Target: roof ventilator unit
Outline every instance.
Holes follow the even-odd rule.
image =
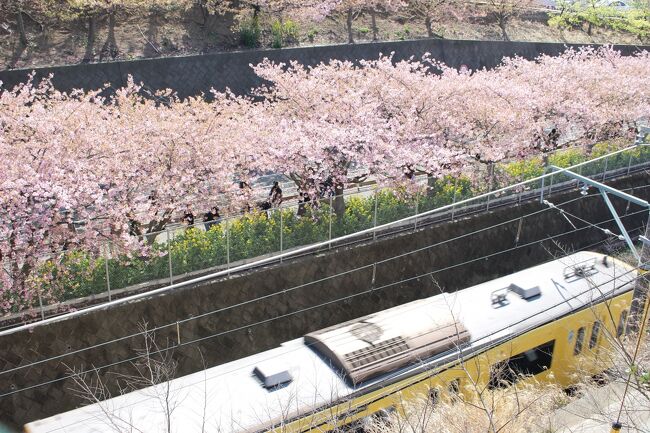
[[[291,382],[293,379],[288,370],[275,368],[272,366],[263,365],[265,366],[256,366],[253,371],[253,373],[261,382],[264,388],[269,389]]]
[[[596,259],[591,259],[591,260],[566,267],[563,272],[565,280],[570,280],[574,281],[583,278],[587,278],[597,273],[598,271],[596,267]]]
[[[304,340],[305,344],[330,361],[332,368],[344,375],[346,379],[354,385],[415,364],[419,364],[427,359],[453,351],[470,341],[470,335],[461,322],[457,321],[445,302],[431,302],[431,300],[419,300],[372,315],[346,322],[344,327],[338,326],[327,328],[305,335]],[[408,320],[404,319],[404,312],[408,312]]]
[[[509,304],[509,302],[507,298],[508,288],[503,288],[496,290],[491,293],[491,302],[493,306],[497,305],[500,306],[504,306]]]
[[[515,293],[519,295],[522,299],[529,300],[536,297],[541,295],[541,291],[539,286],[535,286],[528,288],[523,288],[515,284],[511,284],[508,286],[508,290]]]

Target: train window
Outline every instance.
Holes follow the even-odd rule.
[[[585,334],[585,327],[582,327],[578,329],[573,354],[575,356],[581,353],[583,347]]]
[[[591,336],[589,342],[589,348],[592,349],[597,345],[600,329],[601,325],[600,321],[595,321],[593,325],[592,330]]]
[[[434,406],[438,404],[440,396],[440,390],[436,387],[431,387],[428,392],[429,402],[432,406]]]
[[[495,364],[491,369],[488,385],[489,390],[499,387],[504,387],[516,382],[523,376],[536,375],[551,368],[555,339],[539,346],[516,355],[508,359]]]
[[[617,328],[617,331],[616,335],[618,339],[619,338],[624,334],[625,330],[626,322],[627,322],[628,310],[623,310],[621,313],[619,321]]]
[[[448,390],[449,394],[453,397],[459,395],[460,389],[460,378],[456,378],[450,382],[448,386]]]

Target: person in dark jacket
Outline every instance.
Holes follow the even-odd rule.
[[[282,191],[282,190],[279,185],[279,182],[275,181],[273,185],[269,194],[269,200],[272,206],[275,207],[279,207],[283,200]]]

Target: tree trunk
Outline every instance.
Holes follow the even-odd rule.
[[[633,292],[627,329],[627,332],[635,332],[639,330],[641,325],[640,321],[641,321],[646,301],[647,303],[650,280],[650,273],[647,272],[637,278]],[[641,267],[640,271],[643,272],[643,269],[648,270],[650,262],[650,247],[644,243],[642,246],[640,255],[641,261]],[[643,235],[650,240],[650,217],[646,226],[645,235]]]
[[[207,8],[204,3],[200,3],[199,6],[201,13],[201,14],[203,21],[203,26],[206,26],[208,20],[209,14],[209,12]]]
[[[19,33],[19,37],[20,41],[24,46],[28,46],[28,41],[26,33],[25,28],[23,17],[22,10],[19,9],[16,15],[17,24]]]
[[[105,41],[100,57],[101,61],[104,56],[110,56],[110,58],[115,59],[118,54],[118,50],[116,41],[115,36],[116,16],[116,12],[114,9],[109,12],[109,23],[108,36],[106,42]]]
[[[371,23],[373,34],[373,41],[377,41],[378,39],[378,30],[376,22],[376,11],[373,9],[370,10],[371,19]]]
[[[92,62],[94,58],[94,48],[96,32],[96,19],[94,15],[88,18],[87,46],[83,61],[85,63]]]
[[[334,186],[334,191],[335,195],[333,203],[334,211],[337,217],[341,218],[344,216],[345,212],[344,188],[344,186],[342,183],[336,183]]]
[[[352,25],[353,19],[353,13],[352,9],[348,9],[347,14],[346,21],[346,25],[348,33],[348,43],[353,44],[354,42]]]
[[[425,19],[425,24],[427,31],[428,37],[433,38],[434,36],[432,28],[432,22],[431,18],[427,16]]]
[[[508,41],[510,40],[508,36],[506,31],[507,21],[505,18],[500,18],[499,17],[498,24],[502,32],[502,37],[504,41]]]
[[[428,198],[432,198],[436,193],[437,182],[439,178],[428,174],[427,177],[427,192],[426,194]]]
[[[488,175],[488,192],[490,192],[494,190],[496,182],[496,169],[495,171],[496,166],[494,162],[489,162],[491,163],[488,163],[487,171]]]
[[[431,18],[426,16],[425,21],[425,26],[427,30],[427,34],[429,38],[434,38],[443,39],[443,38],[442,34],[435,33],[433,30],[433,22]]]

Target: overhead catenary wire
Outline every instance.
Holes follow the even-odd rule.
[[[542,243],[575,231],[585,230],[590,227],[584,227],[577,230],[573,230],[532,242],[466,261],[466,262],[414,276],[405,279],[336,299],[302,309],[235,328],[185,342],[149,353],[149,355],[153,355],[184,346],[195,344],[205,340],[225,335],[298,314],[313,310],[359,296],[399,284],[406,282],[415,280],[462,265],[481,260],[534,244]],[[144,355],[140,355],[114,362],[81,372],[71,374],[77,376],[107,368],[124,363],[131,362],[141,359]],[[69,379],[69,375],[55,379],[8,392],[0,394],[0,398],[15,394],[20,392]],[[603,242],[602,240],[584,248],[590,248]],[[19,368],[31,366],[29,363]]]
[[[476,202],[493,195],[497,196],[508,191],[518,189],[553,176],[555,173],[547,173],[535,178],[520,182],[480,195],[411,216],[329,240],[306,246],[287,252],[231,268],[145,292],[129,296],[54,317],[47,318],[38,322],[6,330],[0,332],[0,337],[26,328],[30,329],[36,326],[40,326],[111,306],[130,302],[145,297],[223,276],[229,276],[231,273],[250,269],[251,267],[258,266],[276,261],[283,258],[296,257],[307,252],[317,251],[319,248],[333,244],[339,244],[343,241],[390,228],[396,226],[442,212],[456,209],[456,207]],[[638,145],[633,145],[596,158],[573,165],[566,169],[574,169],[638,148]]]
[[[209,376],[205,376],[201,380],[206,382],[251,367],[255,365],[301,349],[303,347],[298,347],[293,349],[288,349],[280,354],[266,357],[262,359],[257,359],[251,363],[240,365],[230,370]],[[590,285],[588,289],[549,307],[544,310],[527,317],[514,324],[518,324],[544,313],[564,303],[566,303],[594,289]],[[435,356],[438,358],[443,358],[457,351],[459,352],[460,357],[459,362],[463,362],[464,358],[463,356],[462,347],[458,346]],[[411,376],[412,372],[402,372],[398,370],[388,375],[384,378],[384,382],[393,381],[401,376]],[[611,280],[604,281],[603,285],[614,282],[613,290],[616,290],[616,280],[637,271],[632,269],[625,272],[621,275],[614,275]],[[134,406],[156,397],[148,396],[135,402],[122,406],[116,409],[123,409]],[[502,340],[496,340],[490,344],[481,347],[480,351],[481,353],[494,347],[501,344]],[[505,328],[502,328],[489,335],[484,337],[476,341],[481,341],[485,339],[490,341],[491,337],[514,325],[509,323]],[[427,371],[432,375],[439,368],[444,368],[445,362],[441,365],[433,365],[431,369],[425,369],[419,373]],[[350,338],[349,336],[340,336],[328,339],[328,343],[346,341],[340,337]],[[63,428],[94,419],[91,417],[86,419],[74,422],[58,428]],[[198,384],[201,382],[192,382],[184,385],[176,389],[178,391]],[[525,333],[534,328],[533,324],[521,331],[518,335]],[[406,308],[395,314],[405,314],[409,312],[410,308]],[[389,388],[381,396],[382,398],[393,392]],[[603,242],[599,241],[584,248],[589,248]],[[628,284],[640,277],[640,275],[624,283]],[[311,346],[316,343],[303,343],[307,347]],[[606,295],[601,293],[601,298],[605,299]],[[97,370],[93,369],[86,372],[94,372]],[[360,387],[357,391],[361,391],[364,387]],[[600,298],[592,300],[598,302]],[[471,355],[476,354],[472,351]],[[364,401],[359,402],[362,405]],[[376,399],[376,396],[371,397]],[[325,403],[330,404],[335,402]]]
[[[624,240],[623,234],[614,234],[611,230],[601,227],[596,224],[592,223],[587,220],[575,215],[570,212],[563,209],[548,201],[549,200],[544,200],[544,203],[552,209],[558,210],[561,215],[575,228],[574,223],[567,217],[570,216],[592,227],[601,231],[608,236],[612,236],[620,240]],[[647,211],[644,210],[640,212]]]
[[[3,331],[13,328],[14,330],[18,328],[25,327],[33,326],[36,321],[27,321],[22,325],[16,326],[16,324],[12,324],[0,326],[0,335],[3,335]],[[53,314],[48,314],[48,319],[51,319],[71,314],[69,311],[63,311]],[[563,216],[568,222],[573,225],[570,219],[564,215]],[[339,246],[347,245],[347,243],[345,244],[338,242]],[[45,257],[51,257],[51,254],[49,254]],[[332,240],[331,242],[336,242],[336,240]],[[459,211],[458,214],[462,213],[462,211]],[[75,310],[78,311],[85,311],[83,310]],[[204,224],[203,222],[198,225]],[[252,264],[254,267],[255,263]],[[480,197],[476,197],[477,199]],[[628,172],[629,174],[629,167]],[[607,229],[604,230],[607,231]]]
[[[283,253],[256,261],[251,263],[238,266],[149,291],[129,296],[79,310],[56,317],[47,318],[36,323],[14,328],[9,330],[0,331],[0,336],[8,334],[25,327],[31,327],[59,321],[64,317],[71,317],[110,306],[129,302],[145,297],[219,277],[229,275],[233,272],[244,270],[281,259],[298,256],[306,252],[313,252],[324,246],[329,246],[333,243],[337,244],[345,240],[387,229],[420,218],[449,210],[453,211],[456,207],[478,201],[484,198],[488,198],[492,195],[497,196],[508,191],[526,187],[526,186],[545,179],[553,177],[554,173],[550,172],[525,181],[520,182],[474,197],[463,200],[411,216],[329,240],[302,247],[292,251]],[[636,144],[593,159],[576,164],[566,168],[569,171],[638,148]]]
[[[291,292],[295,290],[334,279],[356,272],[362,271],[378,265],[425,251],[462,239],[469,238],[483,232],[518,221],[518,220],[549,211],[551,209],[543,208],[509,220],[504,221],[451,238],[402,253],[371,263],[311,281],[280,290],[261,296],[234,304],[205,312],[194,316],[188,317],[151,328],[146,332],[155,332],[163,329],[203,318],[210,315],[220,313]],[[79,354],[85,351],[95,349],[110,344],[126,340],[142,335],[145,332],[141,331],[121,337],[51,357],[5,370],[0,372],[0,376],[49,361]],[[439,272],[461,266],[477,260],[488,258],[498,253],[446,267],[435,272]],[[582,196],[562,202],[563,205],[586,198],[591,196]],[[650,186],[627,188],[631,190],[650,187]],[[531,243],[516,246],[515,249],[527,245]],[[612,218],[601,223],[613,222]],[[565,236],[567,232],[555,236]],[[632,212],[629,216],[636,214]],[[35,325],[42,323],[38,321]]]
[[[220,313],[293,291],[307,286],[373,267],[377,264],[384,263],[413,254],[428,250],[444,244],[475,235],[481,232],[490,230],[500,226],[509,224],[522,218],[549,211],[548,207],[525,215],[449,239],[404,253],[370,264],[313,281],[297,285],[290,288],[281,290],[259,297],[190,317],[175,321],[149,329],[145,332],[155,332],[167,328],[205,317],[209,315]],[[47,362],[78,354],[90,350],[143,335],[145,331],[135,333],[58,355],[49,357],[45,359],[28,363],[9,369],[0,372],[0,376]],[[539,240],[516,246],[512,248],[449,266],[429,272],[423,275],[441,272],[498,255],[503,253],[565,235],[589,228],[588,227],[572,230]],[[409,281],[423,277],[420,275],[369,290],[379,290],[383,288]],[[565,202],[563,204],[579,200],[589,196],[582,196]],[[650,185],[643,187],[636,187],[628,189],[648,188]],[[640,211],[626,215],[631,216],[644,211]],[[601,223],[612,222],[612,218]],[[246,325],[237,331],[251,326]],[[351,297],[359,296],[362,292]],[[123,362],[134,360],[130,359]]]

